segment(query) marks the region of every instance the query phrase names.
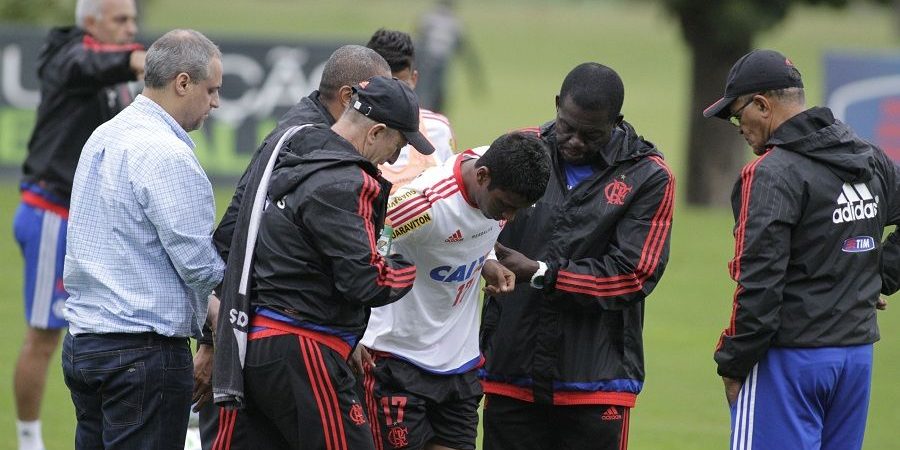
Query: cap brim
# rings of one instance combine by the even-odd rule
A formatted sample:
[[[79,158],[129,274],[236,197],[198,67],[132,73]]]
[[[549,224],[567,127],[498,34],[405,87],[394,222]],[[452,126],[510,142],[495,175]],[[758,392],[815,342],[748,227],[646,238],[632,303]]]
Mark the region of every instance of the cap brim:
[[[435,150],[431,143],[428,140],[422,133],[418,131],[410,132],[405,131],[401,131],[408,141],[416,150],[425,155],[431,155]]]
[[[703,111],[703,116],[707,118],[715,116],[721,119],[727,119],[728,113],[729,112],[727,108],[737,97],[723,97],[719,99],[719,100],[712,104]]]

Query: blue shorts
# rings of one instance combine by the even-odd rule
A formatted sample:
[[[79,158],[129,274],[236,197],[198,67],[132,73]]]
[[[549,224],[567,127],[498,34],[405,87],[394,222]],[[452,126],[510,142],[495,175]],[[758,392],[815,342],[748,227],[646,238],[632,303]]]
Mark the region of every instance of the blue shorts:
[[[63,315],[65,299],[69,298],[63,284],[63,268],[66,244],[67,219],[55,212],[43,209],[21,202],[14,217],[14,234],[24,257],[25,281],[24,285],[25,301],[25,318],[30,327],[42,329],[58,329],[66,327],[67,323]]]
[[[746,378],[735,403],[731,407],[732,431],[730,449],[745,450],[788,448],[799,450],[854,450],[862,447],[868,408],[872,369],[873,344],[856,346],[812,348],[771,348]]]

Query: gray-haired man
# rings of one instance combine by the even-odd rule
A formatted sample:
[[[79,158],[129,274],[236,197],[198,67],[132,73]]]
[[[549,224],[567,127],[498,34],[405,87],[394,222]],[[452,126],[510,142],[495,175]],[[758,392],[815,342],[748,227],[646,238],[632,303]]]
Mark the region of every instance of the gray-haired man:
[[[216,215],[211,185],[192,151],[194,144],[186,132],[199,128],[211,109],[218,107],[218,92],[222,82],[221,53],[205,36],[193,30],[175,30],[158,39],[147,52],[144,92],[127,108],[95,131],[83,149],[74,180],[64,278],[69,295],[64,312],[70,326],[63,348],[63,370],[77,413],[76,448],[183,448],[193,387],[193,363],[187,338],[198,335],[207,314],[207,296],[222,279],[224,265],[213,246],[211,233]]]

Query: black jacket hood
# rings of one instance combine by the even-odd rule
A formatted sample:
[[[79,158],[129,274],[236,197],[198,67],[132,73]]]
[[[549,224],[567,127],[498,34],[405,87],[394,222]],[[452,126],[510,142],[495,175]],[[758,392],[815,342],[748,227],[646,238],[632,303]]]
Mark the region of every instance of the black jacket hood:
[[[37,62],[38,66],[38,75],[42,76],[47,64],[53,57],[53,56],[74,39],[79,39],[87,33],[80,28],[72,26],[73,27],[63,27],[53,28],[50,32],[43,46],[40,51]]]
[[[876,161],[873,147],[859,138],[849,127],[835,118],[828,108],[814,107],[794,116],[776,129],[767,143],[767,147],[778,147],[800,154],[825,165],[842,180],[848,182],[865,182],[872,178]]]
[[[373,177],[378,178],[379,171],[371,162],[358,153],[351,143],[333,131],[328,125],[320,124],[299,131],[286,145],[281,154],[272,175],[269,188],[269,198],[277,199],[292,191],[310,175],[323,169],[335,166],[352,165],[360,166]],[[318,149],[304,153],[299,149]]]

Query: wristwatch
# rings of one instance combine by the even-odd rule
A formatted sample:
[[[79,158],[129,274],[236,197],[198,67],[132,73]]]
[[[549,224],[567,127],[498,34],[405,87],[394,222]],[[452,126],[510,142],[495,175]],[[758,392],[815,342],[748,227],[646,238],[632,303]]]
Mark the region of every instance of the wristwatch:
[[[539,267],[535,272],[531,278],[530,282],[530,286],[536,289],[543,289],[544,287],[545,273],[548,268],[547,264],[542,261],[537,261]]]

